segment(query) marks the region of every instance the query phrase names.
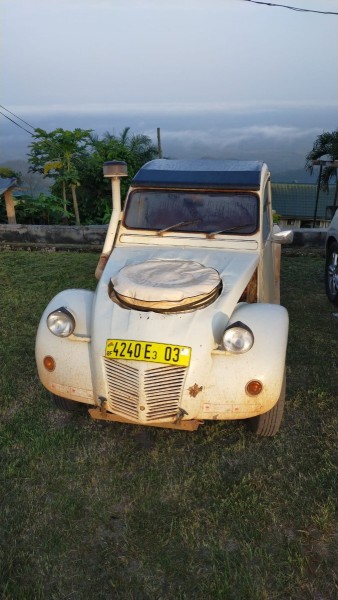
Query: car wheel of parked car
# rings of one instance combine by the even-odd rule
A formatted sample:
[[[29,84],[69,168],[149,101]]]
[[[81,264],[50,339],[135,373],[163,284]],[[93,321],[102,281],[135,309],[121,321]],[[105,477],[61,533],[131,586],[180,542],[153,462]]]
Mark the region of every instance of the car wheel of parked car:
[[[253,431],[256,435],[264,437],[270,437],[275,435],[279,430],[283,416],[285,401],[286,381],[286,377],[284,373],[284,377],[280,396],[277,402],[272,409],[267,412],[252,418],[248,419],[248,425],[251,431]]]
[[[69,412],[79,412],[83,411],[84,405],[81,403],[67,399],[51,393],[51,396],[57,408]]]
[[[333,242],[330,246],[327,251],[325,271],[325,281],[326,293],[329,300],[338,306],[338,242]]]

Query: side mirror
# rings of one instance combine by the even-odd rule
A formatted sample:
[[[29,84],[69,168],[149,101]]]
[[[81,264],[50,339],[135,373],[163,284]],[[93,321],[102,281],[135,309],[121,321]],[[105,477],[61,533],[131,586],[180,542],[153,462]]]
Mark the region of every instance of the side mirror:
[[[291,244],[293,240],[294,234],[292,230],[283,230],[283,231],[276,227],[276,229],[274,226],[273,231],[271,237],[271,242],[277,243],[280,244]]]

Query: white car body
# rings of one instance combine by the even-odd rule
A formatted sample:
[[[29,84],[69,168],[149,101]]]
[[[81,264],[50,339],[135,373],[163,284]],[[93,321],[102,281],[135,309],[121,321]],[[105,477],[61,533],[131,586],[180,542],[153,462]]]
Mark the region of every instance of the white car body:
[[[286,309],[279,305],[280,244],[291,239],[289,232],[280,232],[272,220],[270,174],[265,163],[243,163],[239,161],[159,161],[152,161],[142,168],[133,180],[120,222],[113,209],[112,228],[108,232],[104,255],[106,263],[95,292],[70,288],[57,295],[48,305],[42,316],[37,335],[36,357],[39,376],[44,386],[55,396],[90,405],[92,418],[182,429],[194,429],[205,420],[249,419],[269,412],[277,403],[283,391],[288,330],[288,315]],[[257,202],[257,227],[250,233],[230,228],[227,233],[218,233],[219,226],[203,225],[192,230],[192,222],[181,225],[170,218],[168,228],[151,229],[130,226],[130,220],[158,191],[164,208],[168,198],[178,206],[179,200],[198,203],[207,189],[209,213],[213,201],[222,202],[222,194],[240,204],[243,193],[253,205]],[[238,322],[253,333],[253,345],[247,352],[236,353],[223,349],[223,331]],[[204,287],[196,292],[202,303],[196,308],[189,304],[189,288],[193,289],[195,273],[200,267],[207,288],[214,274],[220,281],[214,298],[203,305]],[[55,336],[47,326],[47,316],[61,308],[66,309],[74,318],[75,330],[67,337]],[[261,386],[259,393],[249,393],[248,383],[257,381]],[[171,361],[153,362],[162,350]],[[45,367],[45,357],[52,357],[54,366],[50,370]],[[141,277],[144,267],[150,274],[146,281]],[[161,302],[166,299],[173,304],[173,310]],[[172,362],[177,355],[179,366]]]
[[[338,206],[337,209],[328,228],[326,238],[326,249],[329,249],[328,248],[333,241],[338,242]]]

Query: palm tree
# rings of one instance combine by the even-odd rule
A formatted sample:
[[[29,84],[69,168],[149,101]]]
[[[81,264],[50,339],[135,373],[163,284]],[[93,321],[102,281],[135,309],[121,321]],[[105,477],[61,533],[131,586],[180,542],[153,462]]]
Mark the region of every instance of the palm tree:
[[[103,162],[117,160],[125,161],[128,166],[128,177],[123,178],[121,185],[122,203],[131,181],[138,170],[147,162],[159,156],[157,148],[149,137],[143,134],[131,134],[129,127],[125,127],[121,133],[117,134],[107,131],[103,136],[99,136],[93,132],[89,135],[90,143],[80,161],[76,164],[81,186],[79,190],[79,198],[85,221],[90,222],[106,221],[110,214],[111,200],[111,189],[110,182],[103,175]]]
[[[312,175],[313,169],[313,162],[323,157],[332,162],[338,160],[338,128],[334,132],[324,132],[317,137],[315,141],[312,150],[307,154],[305,167]],[[331,179],[335,179],[336,185],[334,204],[336,206],[338,195],[337,167],[328,165],[324,165],[320,173],[320,189],[327,192],[329,188],[329,183]]]
[[[151,138],[144,134],[130,134],[130,127],[125,127],[119,135],[112,134],[107,131],[100,140],[92,136],[92,142],[94,149],[93,157],[99,157],[102,165],[104,161],[117,160],[122,160],[126,162],[128,166],[128,176],[122,183],[122,190],[125,193],[133,177],[140,168],[146,163],[159,156],[157,147],[152,143]],[[105,187],[107,182],[104,182]]]
[[[105,133],[100,143],[104,145],[109,152],[118,152],[119,156],[113,157],[118,159],[124,156],[124,160],[131,162],[130,166],[134,166],[137,170],[147,162],[158,156],[158,149],[147,135],[143,134],[130,134],[130,127],[125,127],[118,137],[108,132]]]

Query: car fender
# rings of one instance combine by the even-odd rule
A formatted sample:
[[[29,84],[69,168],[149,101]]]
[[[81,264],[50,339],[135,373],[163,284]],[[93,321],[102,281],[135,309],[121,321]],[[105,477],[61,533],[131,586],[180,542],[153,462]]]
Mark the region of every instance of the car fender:
[[[91,370],[90,351],[92,311],[94,292],[80,289],[68,289],[57,294],[50,302],[43,313],[38,329],[35,348],[37,367],[40,379],[44,386],[51,392],[62,397],[90,404],[94,403]],[[70,336],[64,338],[56,336],[50,332],[47,326],[47,318],[50,313],[62,307],[66,308],[75,318],[75,330]],[[43,361],[45,356],[51,356],[55,362],[55,367],[53,371],[48,371],[44,366]]]
[[[289,322],[287,309],[282,306],[276,304],[260,303],[255,303],[251,304],[245,303],[239,303],[232,314],[227,327],[229,327],[236,322],[240,321],[247,325],[253,332],[255,339],[255,343],[267,345],[271,345],[276,352],[279,349],[278,356],[285,356],[288,334],[288,326]]]
[[[288,314],[286,309],[278,305],[261,303],[253,304],[239,303],[228,322],[227,328],[239,321],[251,329],[254,337],[254,344],[250,350],[242,354],[234,354],[226,351],[220,347],[212,352],[213,364],[209,380],[201,400],[199,417],[211,418],[208,413],[217,414],[217,418],[247,418],[270,410],[278,400],[282,387],[285,369],[285,362],[288,334]],[[262,392],[257,396],[251,396],[246,393],[246,385],[252,380],[260,380],[263,386]]]

